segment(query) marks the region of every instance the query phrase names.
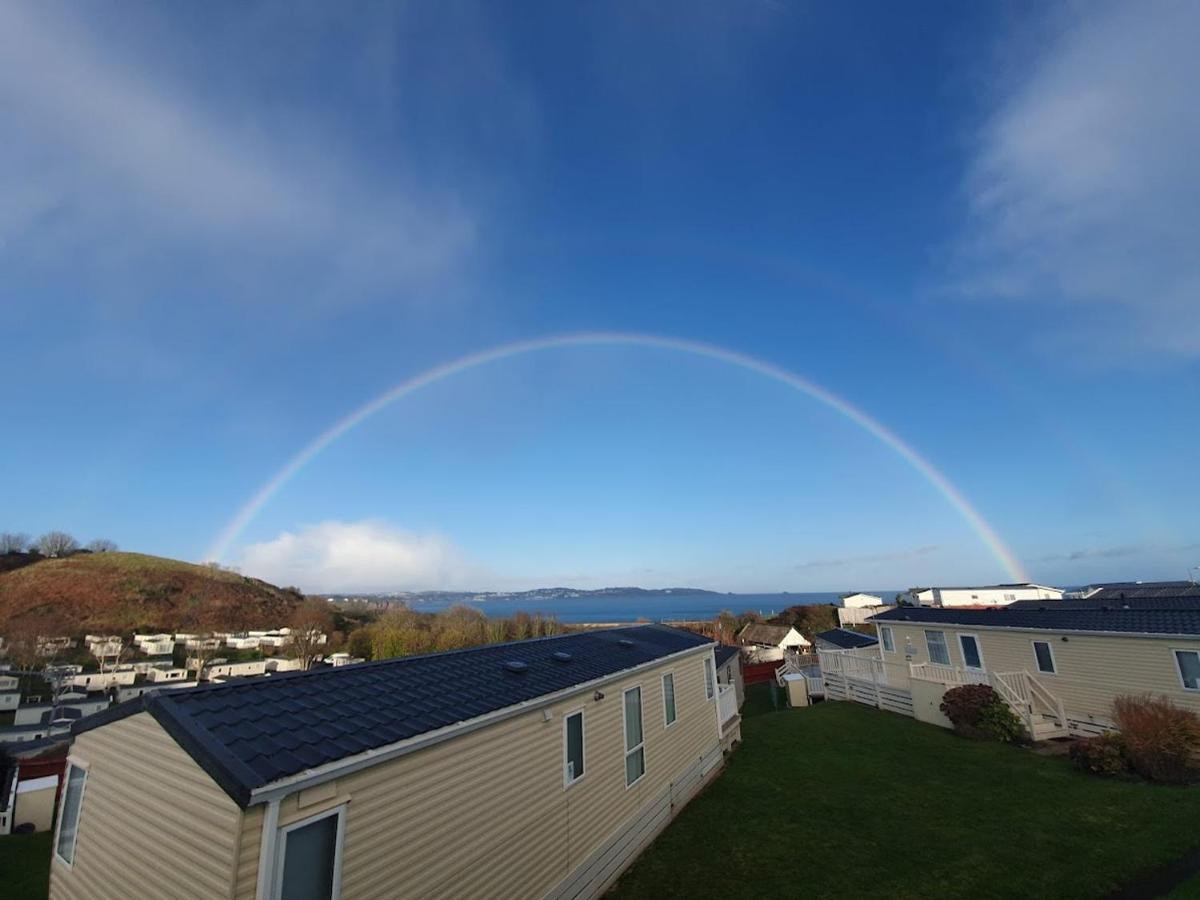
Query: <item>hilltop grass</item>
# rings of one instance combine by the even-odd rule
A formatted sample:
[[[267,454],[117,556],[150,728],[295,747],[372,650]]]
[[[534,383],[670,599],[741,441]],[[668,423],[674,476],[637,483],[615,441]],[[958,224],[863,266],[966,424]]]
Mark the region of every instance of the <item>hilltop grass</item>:
[[[1138,881],[1139,877],[1186,854],[1200,843],[1194,824],[1200,814],[1200,787],[1178,788],[1099,779],[1074,771],[1064,759],[1044,757],[1016,747],[968,741],[934,726],[849,703],[825,703],[806,710],[772,710],[770,701],[751,695],[743,724],[744,745],[731,757],[727,770],[675,820],[621,879],[611,895],[622,900],[661,897],[667,884],[673,896],[706,897],[813,895],[827,898],[1020,897],[1096,898]]]
[[[0,574],[0,629],[9,621],[34,621],[42,633],[53,633],[55,628],[72,631],[105,629],[121,633],[133,630],[172,630],[200,612],[210,613],[214,625],[227,625],[230,630],[260,625],[275,626],[285,621],[302,597],[297,591],[284,589],[227,570],[138,553],[110,552],[43,560]]]

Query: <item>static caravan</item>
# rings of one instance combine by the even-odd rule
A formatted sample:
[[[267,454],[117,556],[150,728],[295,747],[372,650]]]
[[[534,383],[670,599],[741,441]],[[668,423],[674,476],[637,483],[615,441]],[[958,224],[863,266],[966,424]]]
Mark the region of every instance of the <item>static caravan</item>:
[[[924,705],[935,711],[945,687],[976,681],[991,683],[1003,694],[1011,690],[1015,705],[1030,702],[1045,728],[1034,736],[1054,736],[1058,733],[1091,734],[1112,727],[1111,706],[1116,696],[1149,693],[1168,697],[1179,705],[1200,712],[1200,600],[1190,608],[1101,608],[1061,600],[1051,607],[1015,609],[898,608],[873,618],[880,640],[879,648],[886,672],[909,671],[918,718]],[[930,683],[939,686],[935,695],[924,697]]]
[[[76,726],[53,850],[50,892],[52,900],[101,900],[128,896],[132,884],[143,896],[275,900],[467,897],[592,897],[601,893],[721,766],[724,753],[740,736],[734,689],[716,682],[714,643],[691,633],[656,624],[579,633],[146,695]]]

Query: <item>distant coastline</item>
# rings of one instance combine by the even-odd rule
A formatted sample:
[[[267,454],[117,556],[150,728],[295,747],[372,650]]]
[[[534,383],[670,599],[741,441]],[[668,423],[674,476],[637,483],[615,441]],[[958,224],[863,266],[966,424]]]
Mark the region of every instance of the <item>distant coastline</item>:
[[[404,591],[368,593],[360,592],[328,592],[324,595],[335,600],[403,601],[410,603],[431,603],[442,604],[458,602],[481,603],[496,600],[511,602],[529,601],[534,602],[598,598],[608,596],[628,597],[633,596],[655,597],[660,596],[737,596],[699,588],[683,587],[648,589],[637,587],[608,587],[597,589],[584,589],[565,587],[551,587],[512,592],[490,591]]]
[[[521,592],[399,592],[368,594],[320,595],[339,602],[365,601],[377,606],[403,603],[422,612],[435,612],[456,604],[466,604],[490,616],[505,617],[521,612],[556,616],[561,621],[574,624],[611,624],[641,621],[711,621],[722,609],[735,613],[754,611],[767,618],[791,606],[835,603],[841,592],[809,592],[757,594],[736,594],[689,588],[606,588],[594,590],[567,588],[547,588]],[[875,594],[890,599],[897,592],[870,590]]]

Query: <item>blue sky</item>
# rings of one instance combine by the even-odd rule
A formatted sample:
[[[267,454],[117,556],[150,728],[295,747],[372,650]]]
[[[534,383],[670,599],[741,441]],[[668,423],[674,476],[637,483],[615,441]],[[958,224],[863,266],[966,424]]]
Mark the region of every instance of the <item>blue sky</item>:
[[[466,354],[545,335],[599,331],[651,334],[715,344],[804,376],[870,415],[943,473],[1001,537],[1032,578],[1053,583],[1181,577],[1200,560],[1198,441],[1200,437],[1200,135],[1190,90],[1200,76],[1196,5],[1038,4],[840,5],[780,1],[755,3],[475,4],[239,4],[90,6],[19,2],[0,7],[0,290],[5,385],[0,529],[112,537],[124,548],[199,560],[259,487],[329,426],[399,382]],[[316,456],[236,535],[223,562],[310,590],[690,584],[724,590],[820,590],[1006,579],[1010,574],[941,493],[884,443],[812,398],[740,367],[661,348],[613,346],[547,350],[473,368],[386,407]]]

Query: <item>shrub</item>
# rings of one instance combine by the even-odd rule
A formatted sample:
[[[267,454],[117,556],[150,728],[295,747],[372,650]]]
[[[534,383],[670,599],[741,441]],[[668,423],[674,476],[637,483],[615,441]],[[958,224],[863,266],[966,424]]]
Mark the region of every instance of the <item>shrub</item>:
[[[1200,718],[1195,713],[1178,707],[1167,698],[1148,695],[1124,696],[1115,699],[1113,705],[1114,719],[1120,731],[1127,760],[1135,772],[1149,780],[1168,783],[1182,783],[1188,780],[1192,753],[1200,744]]]
[[[1010,707],[997,697],[996,702],[983,708],[980,713],[976,726],[985,738],[1005,743],[1017,743],[1025,740],[1025,729],[1020,720]]]
[[[1024,739],[1024,730],[1018,718],[991,686],[979,684],[973,684],[950,689],[944,694],[940,709],[949,718],[957,732],[970,738],[1014,742]]]
[[[1076,768],[1089,773],[1102,776],[1116,776],[1128,771],[1129,766],[1125,756],[1124,742],[1118,733],[1106,733],[1098,736],[1076,741],[1070,746],[1069,755],[1072,763]]]

